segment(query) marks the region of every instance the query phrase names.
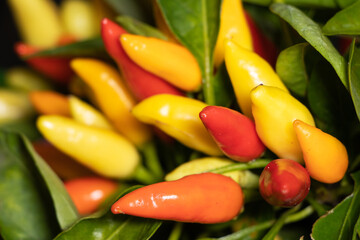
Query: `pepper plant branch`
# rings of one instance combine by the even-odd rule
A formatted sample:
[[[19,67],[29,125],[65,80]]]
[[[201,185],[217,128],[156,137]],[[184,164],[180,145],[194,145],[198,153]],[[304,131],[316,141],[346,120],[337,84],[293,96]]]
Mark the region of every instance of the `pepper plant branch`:
[[[235,171],[240,171],[252,169],[263,168],[272,160],[266,159],[258,159],[247,163],[237,163],[231,164],[221,167],[210,170],[209,171],[209,172],[218,173],[220,174]]]
[[[159,179],[163,177],[164,173],[160,162],[157,154],[156,147],[154,142],[146,142],[141,149],[144,155],[145,164],[154,175]]]

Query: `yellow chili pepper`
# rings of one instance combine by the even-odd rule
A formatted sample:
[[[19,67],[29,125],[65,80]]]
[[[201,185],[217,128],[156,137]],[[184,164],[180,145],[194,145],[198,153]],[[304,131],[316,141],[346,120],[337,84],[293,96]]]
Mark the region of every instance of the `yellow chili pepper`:
[[[183,144],[191,148],[205,153],[211,155],[222,155],[222,153],[202,123],[199,117],[200,111],[207,105],[201,101],[185,97],[168,94],[159,94],[150,97],[142,101],[134,107],[132,112],[136,118],[143,122],[154,125]]]
[[[225,158],[213,157],[206,157],[202,158],[194,159],[184,163],[179,166],[165,176],[165,181],[171,181],[176,180],[188,175],[201,173],[205,172],[221,167],[229,165],[235,162]],[[235,171],[224,173],[223,175],[230,177],[235,181],[239,183],[241,187],[248,188],[254,188],[258,187],[259,177],[258,175],[251,173],[252,172],[247,170],[245,171]]]
[[[300,120],[295,120],[293,125],[303,153],[306,167],[311,177],[321,182],[330,184],[340,181],[344,176],[347,170],[348,164],[348,156],[346,148],[339,140],[317,128],[306,123]]]
[[[277,87],[285,91],[288,91],[286,87],[278,76],[268,62],[255,53],[240,46],[231,40],[227,40],[225,47],[225,61],[226,65],[236,97],[239,106],[244,115],[252,118],[251,108],[250,91],[255,87],[261,84],[269,86]]]
[[[116,69],[110,65],[102,61],[94,59],[77,58],[77,59],[72,60],[71,65],[74,70],[92,90],[95,96],[96,102],[100,109],[116,129],[135,144],[140,145],[150,139],[150,131],[145,125],[140,122],[132,115],[131,110],[135,104],[135,100],[127,88],[120,75]]]
[[[47,140],[60,150],[97,173],[106,177],[123,179],[131,177],[140,162],[140,157],[134,145],[124,137],[113,131],[92,127],[79,123],[72,119],[55,115],[43,115],[38,118],[37,122],[37,126],[39,130]]]
[[[90,38],[96,36],[100,31],[100,26],[99,22],[96,22],[96,14],[95,7],[92,1],[76,0],[62,0],[60,7],[60,16],[65,33],[66,33],[80,40]]]
[[[113,126],[111,124],[102,113],[89,104],[85,102],[74,96],[70,96],[69,99],[69,104],[71,116],[74,119],[79,122],[89,126],[98,127],[110,130],[114,130]]]
[[[293,121],[299,119],[311,125],[315,125],[313,117],[307,108],[300,102],[290,94],[278,88],[270,86],[260,85],[251,91],[252,112],[254,117],[256,130],[260,138],[266,146],[280,158],[291,159],[303,164],[302,152],[293,127]]]
[[[3,124],[29,117],[35,115],[35,111],[30,102],[29,99],[28,93],[22,91],[6,89],[2,88],[4,89],[0,89],[0,124]]]
[[[202,80],[201,71],[197,62],[197,61],[190,51],[181,45],[171,42],[155,38],[128,34],[122,34],[120,39],[123,47],[128,56],[137,64],[146,70],[156,75],[161,77],[175,86],[186,91],[195,91],[199,89]]]
[[[12,12],[22,38],[24,42],[31,45],[39,47],[50,47],[55,46],[59,39],[62,34],[62,28],[59,16],[58,15],[58,10],[54,2],[50,0],[8,0],[8,2]]]
[[[252,38],[249,26],[248,26],[241,0],[223,0],[221,6],[220,22],[220,26],[216,44],[214,52],[214,64],[216,68],[224,61],[224,51],[225,39],[231,39],[238,44],[248,50],[252,51],[253,49]]]

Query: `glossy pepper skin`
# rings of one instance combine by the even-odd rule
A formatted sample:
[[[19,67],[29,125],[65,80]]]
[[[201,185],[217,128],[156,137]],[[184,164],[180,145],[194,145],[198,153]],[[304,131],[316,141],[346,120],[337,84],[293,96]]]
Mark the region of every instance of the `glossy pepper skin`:
[[[70,66],[71,58],[61,57],[32,57],[25,60],[28,65],[45,76],[52,80],[56,83],[63,84],[68,84],[74,74]],[[37,52],[41,50],[41,48],[35,47],[31,45],[20,42],[15,44],[14,49],[18,56],[22,57],[26,57]]]
[[[251,33],[244,11],[241,0],[223,0],[221,5],[220,22],[220,26],[216,44],[214,52],[214,64],[217,68],[224,60],[224,51],[225,39],[231,39],[238,44],[243,47],[251,51],[253,50],[253,46]]]
[[[72,95],[68,99],[71,117],[77,121],[86,125],[110,130],[114,130],[113,126],[111,124],[102,113],[89,104],[81,100],[77,97]]]
[[[112,131],[87,126],[69,118],[53,115],[43,115],[38,118],[37,123],[37,127],[44,137],[57,148],[63,152],[100,175],[111,178],[115,178],[122,179],[131,177],[140,162],[140,157],[134,145],[128,140],[122,136]]]
[[[312,178],[324,183],[331,184],[340,181],[344,176],[348,167],[348,156],[346,148],[339,140],[317,128],[306,123],[300,120],[295,120],[293,125],[303,153],[306,168]]]
[[[150,96],[158,94],[165,93],[183,96],[184,93],[171,84],[157,76],[147,71],[138,65],[128,57],[121,44],[119,39],[121,35],[127,33],[122,27],[117,24],[106,18],[101,21],[101,35],[106,49],[109,55],[116,61],[117,65],[120,70],[122,74],[124,79],[137,100],[140,101]]]
[[[179,44],[155,38],[129,34],[122,34],[120,40],[123,47],[128,56],[136,63],[148,71],[162,78],[177,87],[185,91],[196,91],[200,88],[202,81],[201,71],[196,59],[189,50]]]
[[[230,178],[219,174],[209,173],[198,174],[190,175],[174,181],[156,183],[135,190],[125,195],[112,205],[111,210],[114,214],[122,213],[141,217],[184,222],[202,223],[206,224],[226,222],[232,219],[239,213],[243,206],[243,195],[241,187],[234,181]]]
[[[159,94],[148,98],[139,103],[133,108],[132,112],[136,118],[145,123],[153,125],[157,127],[183,144],[188,147],[210,155],[218,156],[223,154],[204,126],[199,118],[199,114],[202,109],[208,105],[198,100],[169,94]]]
[[[298,204],[304,200],[308,193],[310,189],[311,182],[310,181],[310,177],[306,169],[300,164],[292,160],[286,159],[277,159],[272,161],[265,167],[260,176],[259,183],[259,189],[262,196],[268,203],[275,206],[286,207],[292,207]]]
[[[243,114],[229,108],[217,106],[207,106],[199,114],[201,120],[213,138],[225,155],[234,160],[242,162],[248,162],[260,156],[265,151],[265,147],[257,134],[254,122]]]
[[[65,187],[76,207],[80,215],[87,215],[92,213],[99,209],[102,203],[116,191],[119,185],[119,184],[112,180],[100,177],[82,177],[65,181],[64,183]]]
[[[250,97],[250,91],[255,87],[261,84],[276,87],[288,92],[286,87],[268,62],[255,53],[240,46],[235,42],[231,40],[227,40],[225,46],[225,59],[226,67],[228,71],[238,104],[243,114],[248,117],[252,118],[251,102]]]
[[[291,159],[303,164],[303,155],[293,127],[293,121],[299,119],[311,125],[315,125],[313,117],[307,107],[300,102],[289,93],[275,87],[260,85],[251,91],[252,112],[254,117],[256,130],[260,138],[267,148],[268,148],[280,158]]]
[[[126,86],[117,70],[110,65],[100,60],[87,58],[77,58],[71,61],[71,65],[74,70],[91,89],[94,94],[97,103],[100,109],[118,131],[137,145],[141,145],[150,139],[151,134],[149,129],[132,115],[131,110],[136,103],[136,101]]]

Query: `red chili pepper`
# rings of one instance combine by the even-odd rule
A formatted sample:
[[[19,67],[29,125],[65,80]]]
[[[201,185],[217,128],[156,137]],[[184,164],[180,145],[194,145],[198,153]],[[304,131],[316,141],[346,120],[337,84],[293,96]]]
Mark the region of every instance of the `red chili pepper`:
[[[260,176],[259,182],[259,186],[260,192],[263,198],[270,204],[276,206],[287,207],[291,207],[296,205],[303,201],[307,195],[310,189],[310,177],[306,169],[301,165],[295,161],[287,159],[277,159],[270,162],[264,169]]]
[[[125,195],[112,205],[111,211],[115,214],[122,213],[141,217],[184,222],[205,223],[207,224],[225,222],[231,220],[239,213],[243,206],[243,194],[240,185],[230,178],[220,174],[210,173],[204,173],[185,176],[178,180],[152,184],[135,190]]]
[[[199,114],[201,120],[218,145],[225,155],[234,160],[242,162],[248,162],[260,156],[265,151],[265,147],[264,145],[258,136],[256,131],[254,122],[244,115],[239,112],[228,108],[217,106],[207,106]]]
[[[64,182],[65,187],[67,190],[78,211],[82,215],[86,215],[91,213],[97,210],[102,203],[112,194],[116,191],[118,187],[118,183],[108,179],[100,177],[84,177],[80,178],[74,179]]]
[[[276,61],[278,53],[278,51],[275,45],[268,37],[263,34],[254,21],[250,15],[245,11],[245,16],[247,20],[250,30],[252,38],[253,43],[254,51],[255,52],[267,61],[273,66],[275,66]]]
[[[26,60],[26,61],[31,67],[58,83],[65,84],[69,82],[74,74],[69,64],[71,60],[70,58],[62,57],[33,57]],[[29,55],[33,54],[41,50],[41,49],[35,47],[24,43],[15,43],[15,52],[21,57],[25,57]]]
[[[106,49],[109,54],[116,62],[123,75],[125,80],[128,84],[136,99],[140,101],[146,98],[156,94],[165,93],[184,96],[184,93],[169,83],[164,80],[145,70],[139,66],[129,58],[122,47],[119,39],[121,35],[127,33],[124,29],[117,24],[106,18],[104,18],[101,23],[101,32],[103,41]]]

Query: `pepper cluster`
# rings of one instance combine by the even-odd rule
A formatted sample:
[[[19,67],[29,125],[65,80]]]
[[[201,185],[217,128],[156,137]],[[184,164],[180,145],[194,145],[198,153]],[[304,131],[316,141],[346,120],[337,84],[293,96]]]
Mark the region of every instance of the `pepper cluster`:
[[[97,22],[100,26],[98,31],[108,58],[82,57],[52,57],[35,55],[46,48],[76,43],[94,35],[93,30],[81,32],[66,20],[75,7],[67,6],[73,1],[65,1],[63,8],[64,24],[68,23],[67,38],[55,31],[52,42],[41,43],[50,33],[33,40],[31,33],[23,32],[28,39],[23,43],[16,44],[15,50],[34,69],[49,77],[62,87],[60,91],[39,85],[33,86],[20,97],[1,94],[1,98],[16,99],[21,109],[12,115],[0,113],[0,123],[28,114],[36,114],[36,127],[44,139],[32,142],[34,148],[64,181],[64,185],[81,215],[87,215],[96,211],[106,199],[116,192],[121,184],[137,182],[146,185],[132,191],[114,201],[110,210],[115,214],[124,214],[154,219],[209,224],[229,222],[242,213],[253,192],[259,193],[270,205],[282,207],[293,207],[301,203],[308,195],[312,181],[328,184],[334,184],[342,180],[348,170],[348,153],[344,145],[336,137],[317,128],[312,112],[287,87],[274,69],[273,57],[264,52],[264,44],[255,32],[259,32],[250,16],[244,9],[241,0],[222,0],[219,31],[213,54],[214,58],[211,72],[217,73],[223,68],[227,71],[234,101],[229,104],[218,105],[206,102],[201,90],[206,83],[201,66],[194,54],[166,29],[162,38],[131,33],[107,15]],[[158,141],[170,147],[181,146],[184,151],[191,152],[184,161],[167,168],[168,172],[164,173],[167,163],[148,157]],[[23,16],[25,9],[17,7],[20,1],[10,0],[14,11]],[[167,25],[159,14],[157,21],[159,28]],[[101,194],[95,197],[90,194],[100,190]],[[36,0],[32,8],[45,1]]]

